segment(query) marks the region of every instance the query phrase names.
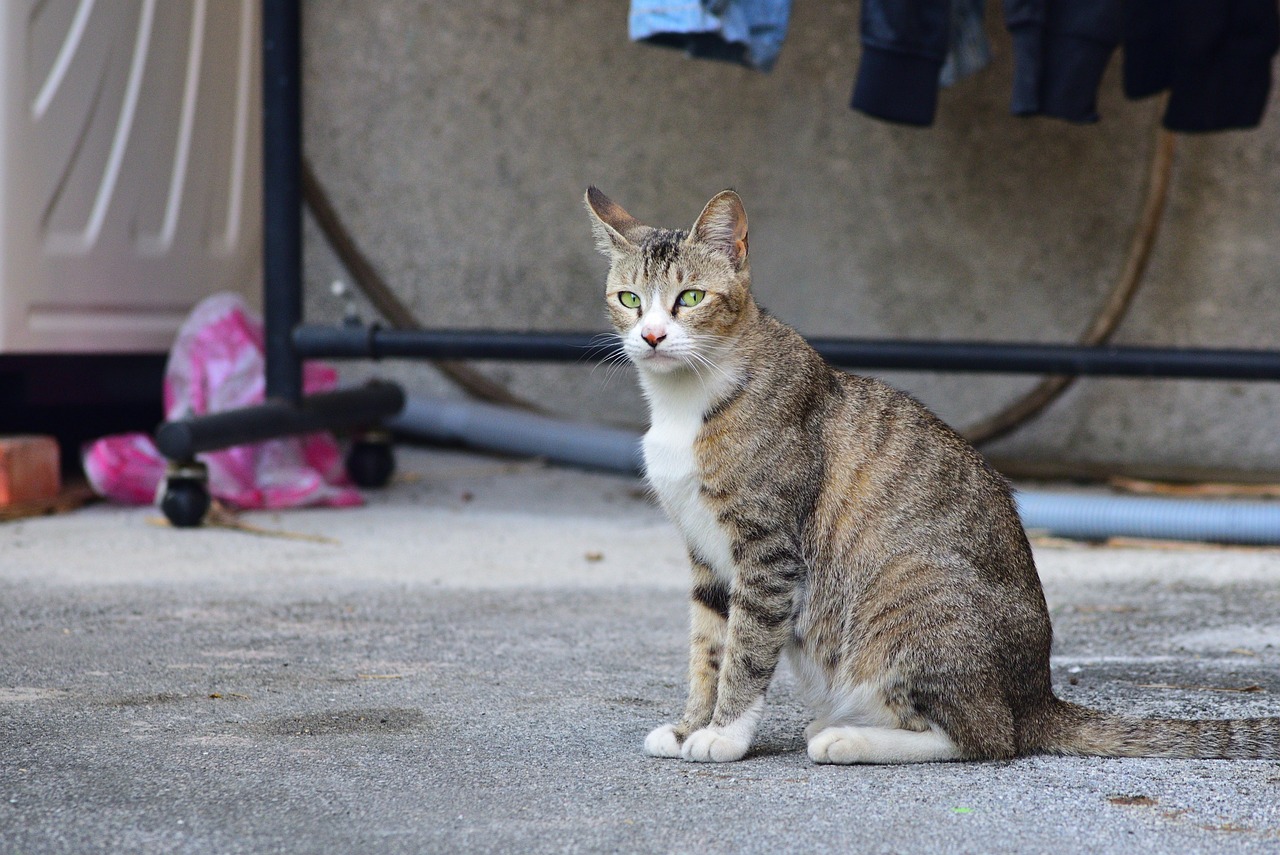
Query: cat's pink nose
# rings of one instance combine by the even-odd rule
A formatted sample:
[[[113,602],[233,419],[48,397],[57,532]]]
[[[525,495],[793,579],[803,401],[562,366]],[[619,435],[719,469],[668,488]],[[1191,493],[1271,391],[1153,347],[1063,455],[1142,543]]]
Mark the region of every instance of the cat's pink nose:
[[[642,332],[642,337],[651,347],[655,348],[667,337],[664,330],[646,327]]]

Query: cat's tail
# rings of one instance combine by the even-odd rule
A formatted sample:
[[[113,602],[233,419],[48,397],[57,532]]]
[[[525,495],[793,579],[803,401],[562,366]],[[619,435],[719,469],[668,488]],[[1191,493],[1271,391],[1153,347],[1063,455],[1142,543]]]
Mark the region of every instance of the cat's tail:
[[[1154,757],[1200,759],[1280,759],[1280,717],[1212,720],[1148,719],[1106,713],[1056,699],[1030,730],[1026,746],[1028,753],[1113,757]]]

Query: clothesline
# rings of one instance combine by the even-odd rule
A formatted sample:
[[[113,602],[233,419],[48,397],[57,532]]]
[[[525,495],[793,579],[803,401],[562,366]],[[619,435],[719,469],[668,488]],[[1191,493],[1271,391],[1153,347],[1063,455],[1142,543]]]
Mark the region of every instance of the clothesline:
[[[1275,0],[1221,0],[1211,3],[1164,0],[1002,0],[1003,14],[1013,45],[1012,113],[1019,116],[1043,115],[1078,123],[1098,122],[1097,95],[1105,69],[1119,46],[1123,51],[1123,91],[1133,99],[1169,92],[1163,125],[1172,131],[1199,132],[1257,127],[1265,111],[1271,87],[1273,60],[1280,46],[1280,7]],[[919,126],[932,125],[941,89],[983,69],[992,57],[984,29],[986,0],[862,0],[860,22],[862,53],[850,107],[884,120]],[[693,57],[733,61],[767,73],[781,53],[789,22],[791,0],[632,0],[628,27],[632,39],[683,49]]]

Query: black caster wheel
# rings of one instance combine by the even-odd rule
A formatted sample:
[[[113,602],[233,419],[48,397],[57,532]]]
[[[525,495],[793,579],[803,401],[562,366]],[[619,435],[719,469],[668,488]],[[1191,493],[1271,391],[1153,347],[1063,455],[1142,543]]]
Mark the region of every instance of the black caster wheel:
[[[349,477],[358,486],[364,488],[382,488],[388,483],[395,469],[394,453],[390,435],[384,432],[371,432],[354,440],[346,459],[346,466]]]
[[[199,527],[212,504],[208,486],[207,469],[200,463],[172,465],[166,479],[165,490],[160,502],[160,508],[171,525],[178,528]]]

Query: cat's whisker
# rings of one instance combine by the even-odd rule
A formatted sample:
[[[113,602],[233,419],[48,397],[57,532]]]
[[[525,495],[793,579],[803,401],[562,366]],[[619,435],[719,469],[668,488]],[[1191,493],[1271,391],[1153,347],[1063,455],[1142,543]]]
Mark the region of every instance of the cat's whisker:
[[[712,390],[714,386],[712,382],[713,378],[709,378],[702,370],[704,366],[699,365],[698,362],[692,362],[689,367],[696,378],[698,378],[698,384],[703,392],[703,397],[712,398]]]
[[[629,371],[632,366],[628,357],[623,354],[620,358],[615,361],[609,363],[606,367],[606,378],[611,379],[616,377],[621,373]]]
[[[703,390],[704,395],[709,396],[713,387],[709,381],[715,379],[715,367],[699,355],[694,355],[690,362],[690,367],[695,376],[698,378],[699,383]],[[704,373],[704,369],[710,369],[709,372]]]
[[[625,352],[620,348],[605,355],[593,365],[590,373],[594,377],[596,370],[604,369],[604,383],[607,384],[622,371],[630,367],[631,361]]]
[[[695,350],[688,355],[690,359],[690,366],[699,379],[705,392],[710,392],[712,387],[708,385],[708,379],[703,373],[702,369],[707,369],[711,375],[710,379],[731,382],[735,379],[731,372],[699,351]]]
[[[617,351],[609,354],[597,361],[596,365],[610,368],[617,366],[625,366],[629,364],[629,359],[623,351]]]
[[[590,374],[594,376],[596,370],[603,366],[605,370],[605,383],[610,382],[619,369],[629,363],[629,359],[626,354],[622,336],[615,332],[613,333],[600,333],[593,336],[586,352],[581,359],[585,361],[590,359],[593,363]]]
[[[591,337],[588,344],[584,349],[583,355],[579,358],[579,362],[587,361],[602,362],[607,361],[617,354],[623,352],[623,341],[621,336],[616,333],[599,333]]]

